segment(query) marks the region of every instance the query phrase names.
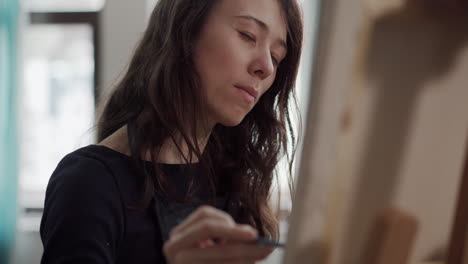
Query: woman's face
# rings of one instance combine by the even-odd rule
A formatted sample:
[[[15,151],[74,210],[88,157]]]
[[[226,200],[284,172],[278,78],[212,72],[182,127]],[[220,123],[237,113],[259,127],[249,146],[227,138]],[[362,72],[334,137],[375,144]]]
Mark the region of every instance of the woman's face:
[[[274,81],[278,64],[286,55],[287,50],[286,46],[287,26],[278,0],[221,0],[214,7],[200,33],[194,47],[194,60],[196,69],[200,77],[202,93],[205,102],[204,109],[211,125],[218,123],[227,126],[234,126],[239,124],[245,116],[254,106],[262,95],[270,88]]]

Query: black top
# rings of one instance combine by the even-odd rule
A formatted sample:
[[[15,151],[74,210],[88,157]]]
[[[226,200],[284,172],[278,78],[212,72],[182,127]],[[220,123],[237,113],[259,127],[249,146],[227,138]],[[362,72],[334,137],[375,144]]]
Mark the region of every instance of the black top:
[[[58,165],[51,177],[48,184],[43,215],[40,228],[40,233],[44,248],[41,263],[67,264],[78,263],[98,264],[111,263],[133,263],[146,264],[165,263],[162,246],[170,230],[200,205],[209,203],[206,189],[199,190],[190,203],[180,203],[164,198],[159,192],[155,194],[150,206],[144,211],[129,209],[128,205],[134,205],[141,201],[141,186],[130,157],[107,147],[96,145],[91,145],[68,154]],[[162,169],[182,193],[186,189],[185,168],[193,166],[196,177],[205,175],[197,164],[183,165],[161,164]],[[228,212],[236,219],[236,206],[224,197],[219,197],[213,205]],[[148,167],[152,167],[150,162],[147,162]]]

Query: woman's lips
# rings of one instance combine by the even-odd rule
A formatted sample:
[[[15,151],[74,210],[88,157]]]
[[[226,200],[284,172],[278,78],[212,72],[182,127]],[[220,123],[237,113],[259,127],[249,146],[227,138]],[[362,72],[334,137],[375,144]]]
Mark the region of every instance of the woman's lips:
[[[249,86],[235,85],[235,86],[240,92],[243,98],[250,103],[255,103],[256,100],[258,96],[258,91],[256,91],[253,87]]]

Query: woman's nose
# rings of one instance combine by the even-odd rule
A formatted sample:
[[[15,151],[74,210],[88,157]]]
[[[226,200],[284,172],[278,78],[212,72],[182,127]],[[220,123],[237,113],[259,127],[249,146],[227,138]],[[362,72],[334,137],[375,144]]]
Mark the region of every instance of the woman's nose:
[[[273,62],[270,55],[265,55],[263,54],[259,56],[254,60],[253,60],[249,67],[249,73],[253,76],[258,77],[259,79],[263,80],[267,78],[271,75],[272,75],[275,69],[274,68]]]

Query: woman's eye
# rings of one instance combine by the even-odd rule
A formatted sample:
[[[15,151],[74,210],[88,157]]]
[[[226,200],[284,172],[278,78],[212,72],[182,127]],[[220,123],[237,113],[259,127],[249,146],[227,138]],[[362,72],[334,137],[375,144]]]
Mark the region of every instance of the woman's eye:
[[[239,32],[240,35],[245,39],[249,41],[251,41],[256,42],[256,41],[255,37],[251,35],[248,33],[243,32]]]
[[[275,66],[278,66],[279,64],[279,60],[274,57],[275,56],[270,57],[272,58],[272,61]]]

